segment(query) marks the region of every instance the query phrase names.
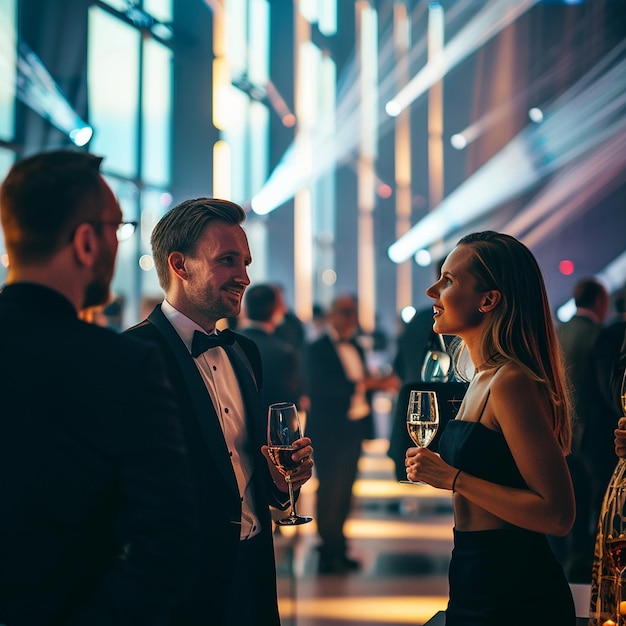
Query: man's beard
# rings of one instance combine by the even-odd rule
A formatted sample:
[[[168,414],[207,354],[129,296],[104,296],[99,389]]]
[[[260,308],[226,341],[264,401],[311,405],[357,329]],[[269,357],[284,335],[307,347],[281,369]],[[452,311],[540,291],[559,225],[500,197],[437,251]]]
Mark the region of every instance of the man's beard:
[[[115,257],[109,258],[110,254],[102,253],[94,267],[94,275],[90,283],[86,286],[83,298],[84,301],[83,308],[87,308],[107,304],[111,299],[110,284],[112,279]]]
[[[110,299],[110,293],[109,282],[97,277],[89,284],[87,286],[84,293],[83,302],[83,309],[108,303]]]

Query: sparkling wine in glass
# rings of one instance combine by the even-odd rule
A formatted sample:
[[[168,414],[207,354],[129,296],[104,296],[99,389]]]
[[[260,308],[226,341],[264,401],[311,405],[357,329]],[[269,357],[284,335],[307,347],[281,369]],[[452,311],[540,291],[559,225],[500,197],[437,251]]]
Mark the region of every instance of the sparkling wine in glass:
[[[277,525],[297,525],[312,522],[312,517],[298,515],[296,508],[291,481],[291,473],[297,468],[298,463],[293,461],[291,457],[295,451],[293,447],[293,442],[303,437],[297,409],[294,403],[282,402],[270,405],[268,411],[268,433],[267,442],[269,449],[269,455],[273,463],[284,477],[289,487],[290,513],[287,517],[275,521]]]
[[[427,447],[434,438],[438,428],[439,420],[439,413],[436,393],[433,391],[421,391],[411,390],[409,398],[406,421],[408,433],[415,444],[419,447]]]
[[[407,407],[406,424],[409,435],[417,447],[426,447],[431,443],[437,432],[439,423],[439,411],[436,393],[433,391],[425,391],[411,390]],[[422,484],[407,480],[399,482],[411,484]]]

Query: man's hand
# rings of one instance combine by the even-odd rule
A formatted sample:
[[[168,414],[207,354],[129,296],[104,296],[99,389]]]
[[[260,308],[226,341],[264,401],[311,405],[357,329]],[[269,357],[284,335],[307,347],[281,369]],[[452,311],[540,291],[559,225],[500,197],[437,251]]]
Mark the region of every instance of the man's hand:
[[[311,478],[313,471],[313,463],[312,459],[313,449],[310,438],[303,437],[293,442],[293,446],[295,451],[292,455],[292,459],[299,464],[297,468],[291,472],[291,483],[294,490],[299,488]],[[275,484],[280,490],[286,493],[288,492],[288,485],[284,476],[273,463],[269,454],[268,445],[263,445],[261,449],[263,455],[266,457],[271,474]]]

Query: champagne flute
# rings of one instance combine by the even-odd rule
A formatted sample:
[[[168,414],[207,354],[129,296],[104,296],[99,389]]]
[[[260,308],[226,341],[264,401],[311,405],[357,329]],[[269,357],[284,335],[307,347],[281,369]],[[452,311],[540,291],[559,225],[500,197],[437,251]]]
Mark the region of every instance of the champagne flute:
[[[440,382],[444,383],[450,381],[451,359],[447,352],[438,350],[429,350],[426,354],[421,372],[421,380],[424,382]]]
[[[439,421],[439,411],[436,393],[433,391],[425,391],[411,390],[410,392],[407,410],[406,423],[409,435],[417,447],[427,447],[432,441],[438,429]],[[405,484],[421,484],[423,483],[408,481],[399,481]]]
[[[277,525],[297,525],[312,522],[312,517],[298,515],[296,508],[291,481],[291,474],[297,467],[299,463],[292,460],[292,456],[295,451],[292,442],[303,437],[297,409],[294,403],[288,402],[281,402],[270,405],[268,411],[268,434],[267,441],[270,459],[284,477],[289,487],[290,513],[286,518],[276,520]]]

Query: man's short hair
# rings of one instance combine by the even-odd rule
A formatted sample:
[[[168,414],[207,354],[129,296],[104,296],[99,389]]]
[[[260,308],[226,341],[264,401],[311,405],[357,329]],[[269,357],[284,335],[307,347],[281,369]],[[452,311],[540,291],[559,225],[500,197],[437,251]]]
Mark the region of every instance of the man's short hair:
[[[595,304],[598,296],[607,294],[606,289],[603,284],[594,278],[583,278],[577,282],[574,288],[573,295],[576,306],[582,308],[592,308]]]
[[[268,284],[260,284],[249,287],[245,293],[244,298],[244,305],[247,318],[252,321],[265,322],[270,321],[276,309],[278,298],[276,287]]]
[[[158,222],[152,232],[151,243],[155,267],[160,285],[165,291],[169,287],[170,279],[168,264],[168,257],[172,252],[176,251],[186,254],[194,251],[197,243],[209,223],[219,221],[235,225],[240,224],[245,220],[246,214],[243,208],[236,204],[227,200],[207,197],[201,197],[183,201],[169,210]]]
[[[9,171],[0,189],[0,212],[6,247],[12,261],[23,262],[43,261],[50,257],[57,249],[66,243],[77,225],[90,219],[97,219],[101,214],[104,206],[102,202],[103,180],[99,172],[102,158],[85,152],[70,150],[59,150],[35,154],[16,162]]]

